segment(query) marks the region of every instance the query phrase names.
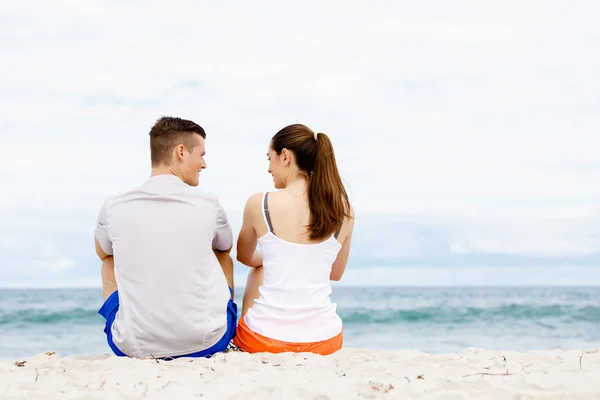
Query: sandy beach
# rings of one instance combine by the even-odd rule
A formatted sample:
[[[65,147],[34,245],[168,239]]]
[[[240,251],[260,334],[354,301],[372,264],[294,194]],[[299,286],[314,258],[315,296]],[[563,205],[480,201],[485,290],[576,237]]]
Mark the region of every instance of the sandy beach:
[[[12,399],[49,398],[74,399],[176,399],[195,398],[218,399],[351,399],[355,398],[486,399],[600,399],[600,349],[569,351],[533,351],[523,353],[470,348],[458,353],[437,356],[411,350],[380,352],[346,348],[333,355],[325,357],[311,354],[249,354],[238,352],[217,355],[211,359],[178,359],[173,361],[139,360],[105,356],[93,358],[82,356],[61,357],[50,352],[22,360],[4,360],[0,362],[0,398]]]

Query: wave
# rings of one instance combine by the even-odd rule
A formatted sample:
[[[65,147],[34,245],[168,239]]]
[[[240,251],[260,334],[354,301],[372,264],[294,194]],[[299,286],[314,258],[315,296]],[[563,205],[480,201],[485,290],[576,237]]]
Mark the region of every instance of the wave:
[[[473,307],[432,307],[397,310],[374,310],[365,308],[344,310],[339,306],[338,311],[345,324],[383,324],[406,323],[436,323],[445,324],[449,323],[458,324],[478,322],[490,322],[527,320],[528,321],[540,321],[552,319],[564,322],[600,322],[600,306],[580,306],[555,304],[551,305],[537,305],[507,304],[502,306],[481,308]]]
[[[96,323],[103,320],[96,310],[77,308],[71,308],[58,311],[54,311],[47,309],[23,309],[12,311],[8,311],[0,312],[0,325],[15,324],[52,324],[68,322],[72,324],[81,324]]]
[[[563,323],[576,322],[583,322],[600,323],[600,306],[585,305],[581,306],[557,304],[541,305],[507,304],[494,307],[428,307],[409,309],[384,309],[352,308],[346,309],[338,306],[338,312],[344,323],[348,325],[373,324],[395,324],[399,323],[412,324],[426,323],[433,324],[464,324],[478,322],[501,322],[522,320],[527,321],[538,321],[557,320]],[[79,324],[95,324],[103,322],[103,318],[98,314],[96,309],[70,308],[57,311],[35,308],[27,308],[18,310],[0,310],[0,325],[19,324],[45,325],[62,323]]]

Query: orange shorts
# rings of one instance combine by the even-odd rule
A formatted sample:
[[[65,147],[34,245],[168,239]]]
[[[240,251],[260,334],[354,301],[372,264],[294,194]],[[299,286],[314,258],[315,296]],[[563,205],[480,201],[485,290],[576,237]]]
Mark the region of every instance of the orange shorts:
[[[343,331],[333,338],[318,342],[297,343],[285,342],[271,339],[261,335],[251,330],[246,324],[242,317],[238,323],[235,337],[232,342],[239,348],[247,352],[252,353],[267,352],[272,353],[295,352],[309,352],[324,355],[328,355],[333,353],[342,348],[343,340]]]

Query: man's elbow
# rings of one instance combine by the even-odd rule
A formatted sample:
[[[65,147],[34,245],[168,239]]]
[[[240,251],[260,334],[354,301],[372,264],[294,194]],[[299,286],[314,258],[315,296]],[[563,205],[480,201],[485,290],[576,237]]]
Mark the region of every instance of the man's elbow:
[[[97,255],[102,262],[104,262],[107,258],[112,257],[112,255],[105,252],[100,244],[96,238],[95,241],[95,250]]]
[[[100,254],[102,253],[97,253],[97,255],[101,262],[103,262],[110,257],[113,257],[110,255],[108,255],[104,253]]]
[[[213,250],[214,252],[225,253],[230,253],[233,247],[233,245],[232,245],[227,248],[223,250],[220,249],[214,245],[213,246]]]

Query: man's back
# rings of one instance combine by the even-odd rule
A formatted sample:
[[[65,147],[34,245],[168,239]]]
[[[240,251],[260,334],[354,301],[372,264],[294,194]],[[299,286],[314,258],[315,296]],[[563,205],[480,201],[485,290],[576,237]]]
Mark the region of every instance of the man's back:
[[[151,178],[143,185],[131,191],[109,198],[101,210],[95,235],[104,249],[112,247],[120,307],[112,327],[114,344],[125,354],[135,357],[165,357],[199,352],[212,346],[222,338],[227,328],[227,304],[230,297],[227,281],[212,249],[213,244],[219,249],[228,249],[232,243],[232,233],[225,214],[216,198],[186,184],[174,175],[159,175]]]

